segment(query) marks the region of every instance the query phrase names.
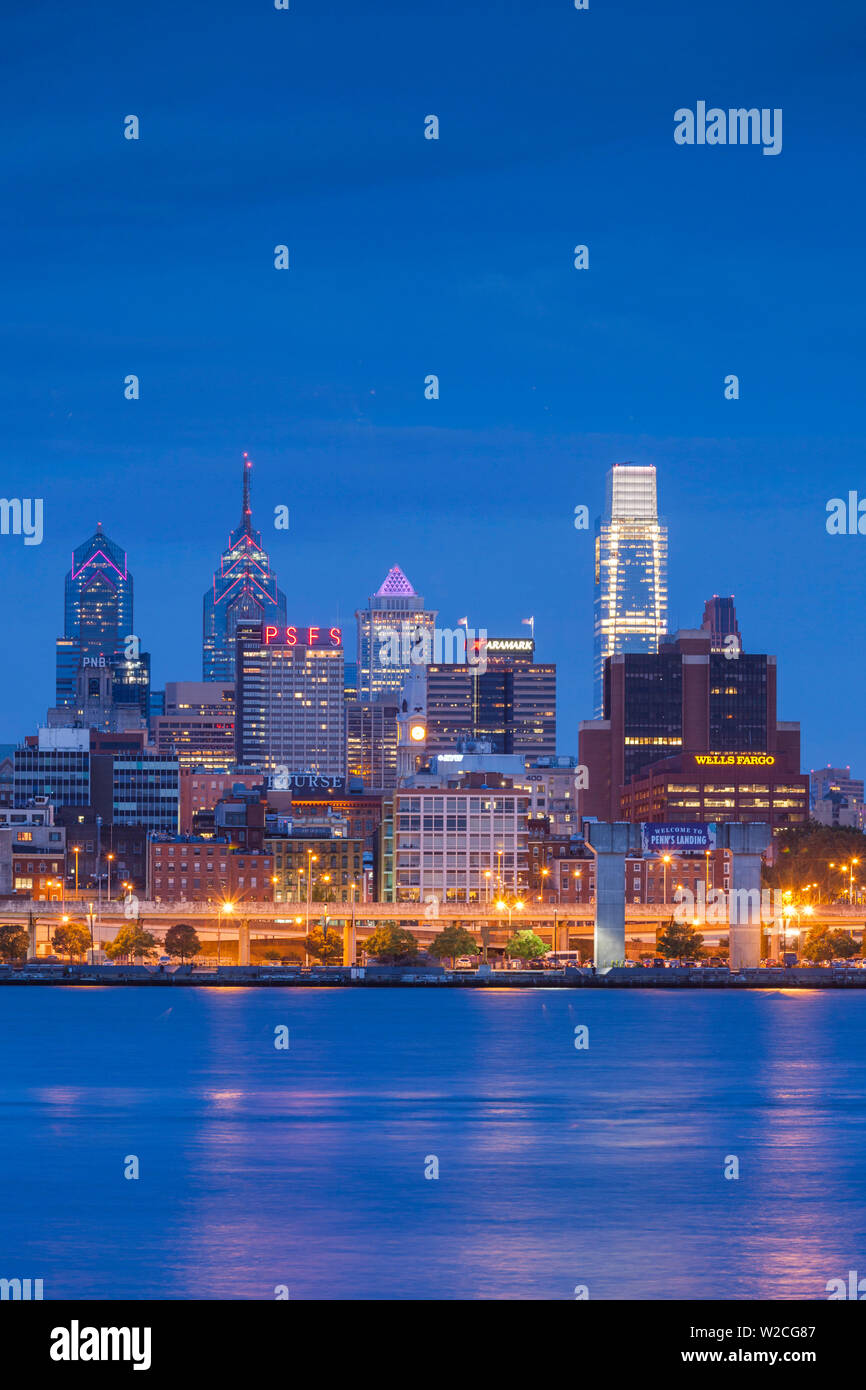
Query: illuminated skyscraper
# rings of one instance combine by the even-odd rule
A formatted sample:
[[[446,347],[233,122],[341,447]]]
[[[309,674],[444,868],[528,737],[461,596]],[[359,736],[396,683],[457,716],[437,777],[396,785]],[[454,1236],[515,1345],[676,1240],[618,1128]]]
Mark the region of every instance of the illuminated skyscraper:
[[[228,548],[223,552],[212,586],[203,597],[203,681],[209,682],[233,683],[235,674],[236,636],[239,621],[256,622],[262,625],[286,625],[286,598],[279,588],[262,543],[261,533],[251,528],[250,475],[252,463],[244,453],[241,523],[230,535]]]
[[[667,625],[667,529],[658,518],[655,466],[616,464],[607,473],[605,514],[596,526],[595,555],[594,670],[596,715],[604,718],[604,665],[610,655],[626,653],[657,654],[660,639],[665,636]]]
[[[410,652],[426,633],[432,639],[437,613],[424,609],[424,598],[418,595],[401,569],[395,565],[389,571],[377,592],[369,598],[367,608],[356,612],[358,638],[357,657],[357,698],[361,700],[396,697],[400,694],[405,679],[413,668]]]
[[[99,522],[94,534],[74,550],[71,569],[65,579],[64,634],[56,643],[56,703],[58,707],[75,705],[78,669],[83,665],[98,668],[125,664],[127,638],[133,635],[133,580],[128,570],[126,552],[107,537]]]

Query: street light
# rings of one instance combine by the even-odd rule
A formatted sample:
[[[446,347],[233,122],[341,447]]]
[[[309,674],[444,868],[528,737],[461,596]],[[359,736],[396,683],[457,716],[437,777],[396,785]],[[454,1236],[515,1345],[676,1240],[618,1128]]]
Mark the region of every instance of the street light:
[[[80,846],[74,846],[72,851],[75,857],[74,863],[75,865],[75,891],[76,899],[78,899],[79,889],[79,856],[81,851]]]
[[[106,858],[108,867],[107,882],[107,902],[110,907],[111,900],[111,864],[115,857],[113,853],[107,853]]]
[[[668,899],[667,890],[667,868],[671,861],[671,857],[668,853],[662,856],[663,864],[663,902],[666,907]]]
[[[307,850],[307,856],[308,860],[307,881],[306,925],[306,932],[308,937],[310,930],[310,915],[311,901],[312,879],[312,863],[317,862],[318,858],[311,850]]]
[[[234,905],[231,901],[219,903],[218,912],[218,939],[217,966],[219,970],[221,959],[221,917],[223,913],[232,914]]]

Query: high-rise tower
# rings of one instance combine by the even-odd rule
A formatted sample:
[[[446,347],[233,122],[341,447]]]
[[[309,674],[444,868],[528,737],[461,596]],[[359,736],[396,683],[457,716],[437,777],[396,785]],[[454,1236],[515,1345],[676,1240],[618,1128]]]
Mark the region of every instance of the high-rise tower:
[[[604,717],[604,662],[610,655],[626,653],[655,654],[667,628],[667,528],[659,522],[655,466],[616,464],[607,473],[605,513],[596,527],[595,552],[594,657],[595,702],[597,717]]]
[[[128,570],[126,552],[108,537],[98,522],[95,533],[73,551],[72,566],[65,579],[64,618],[64,635],[56,642],[56,706],[75,705],[78,673],[81,666],[111,667],[125,663],[129,638],[134,637],[133,616],[133,580]],[[133,642],[134,652],[138,656],[138,644]]]
[[[408,579],[398,566],[394,566],[389,571],[377,592],[369,598],[367,607],[356,612],[358,636],[357,657],[357,699],[374,699],[399,695],[405,679],[416,664],[411,657],[413,649],[421,651],[420,642],[426,634],[431,644],[437,615],[435,611],[425,610],[423,597],[417,594]]]
[[[242,509],[240,525],[230,533],[228,548],[222,553],[212,586],[203,597],[203,681],[208,682],[233,682],[235,674],[236,639],[237,628],[239,621],[257,621],[263,624],[286,625],[286,598],[279,588],[267,554],[263,549],[261,533],[253,529],[251,520],[250,487],[251,462],[245,452],[243,458]]]

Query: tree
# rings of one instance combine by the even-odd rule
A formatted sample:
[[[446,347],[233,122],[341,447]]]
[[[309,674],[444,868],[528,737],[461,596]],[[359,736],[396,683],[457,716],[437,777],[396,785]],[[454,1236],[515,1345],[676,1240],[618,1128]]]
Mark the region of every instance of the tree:
[[[341,963],[343,958],[343,943],[341,933],[333,928],[328,928],[323,932],[321,928],[315,927],[305,939],[305,947],[309,954],[326,964],[333,963]]]
[[[179,956],[182,963],[200,953],[202,949],[202,945],[194,927],[187,924],[177,924],[167,930],[165,937],[165,953],[172,957]]]
[[[530,929],[524,929],[513,934],[505,946],[505,953],[509,958],[530,961],[546,954],[547,948],[542,940]]]
[[[859,953],[860,948],[849,933],[840,928],[830,929],[820,926],[811,927],[807,934],[800,951],[801,958],[816,964],[824,963],[837,958],[848,959]]]
[[[830,901],[847,900],[850,874],[842,871],[841,865],[850,865],[855,857],[860,863],[854,875],[855,891],[866,879],[861,875],[866,862],[866,835],[852,827],[824,826],[814,820],[780,830],[775,838],[774,865],[764,867],[763,879],[769,887],[787,890],[798,895],[805,885],[815,883],[819,899]]]
[[[152,934],[141,928],[137,923],[120,927],[113,941],[106,943],[103,948],[106,954],[113,961],[125,958],[149,958],[155,953],[156,941]]]
[[[418,955],[418,943],[411,932],[394,924],[384,924],[375,930],[362,944],[362,948],[369,956],[373,956],[382,964],[399,964],[411,962]]]
[[[695,931],[689,923],[677,923],[672,920],[657,934],[656,948],[657,953],[668,959],[697,959],[703,954],[703,936]]]
[[[473,956],[479,954],[479,944],[473,933],[457,924],[452,923],[448,925],[434,937],[428,949],[431,954],[438,959],[450,959],[453,963],[459,956]]]
[[[13,924],[0,926],[0,958],[5,961],[26,960],[28,951],[29,941],[28,931]]]
[[[52,943],[56,951],[61,955],[66,955],[70,961],[75,957],[79,959],[90,949],[91,941],[89,930],[80,924],[68,923],[57,927],[52,938]]]

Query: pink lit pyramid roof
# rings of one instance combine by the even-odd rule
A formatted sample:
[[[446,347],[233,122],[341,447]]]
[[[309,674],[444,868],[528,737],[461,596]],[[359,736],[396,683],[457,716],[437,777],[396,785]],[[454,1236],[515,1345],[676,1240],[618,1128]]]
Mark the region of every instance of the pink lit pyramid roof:
[[[380,587],[376,592],[376,596],[416,596],[416,592],[399,566],[394,566],[389,571]]]

